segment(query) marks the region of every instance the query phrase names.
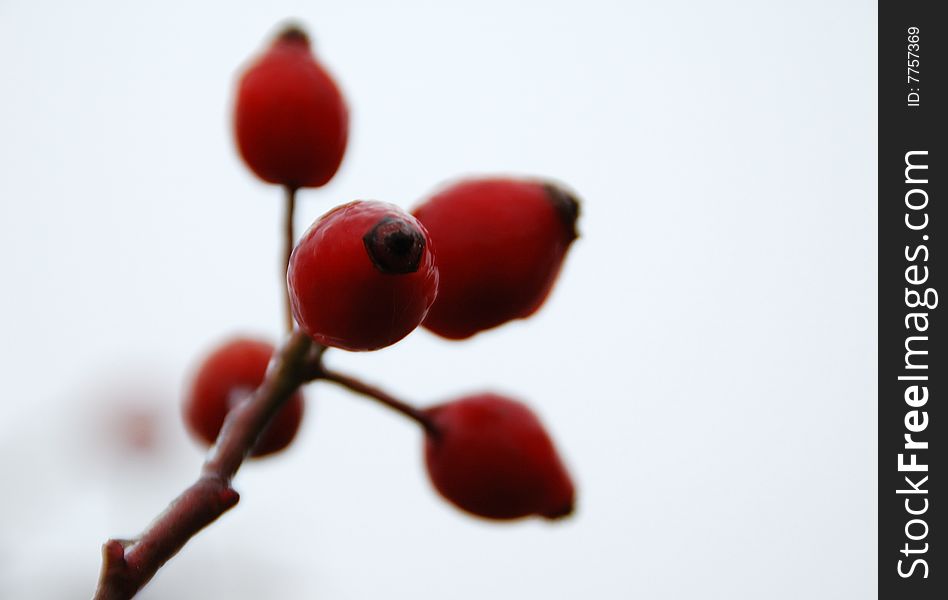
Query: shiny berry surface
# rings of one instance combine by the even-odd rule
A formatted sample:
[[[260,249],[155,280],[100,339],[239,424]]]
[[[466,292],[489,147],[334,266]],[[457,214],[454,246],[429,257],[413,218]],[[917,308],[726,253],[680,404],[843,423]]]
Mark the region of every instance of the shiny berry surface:
[[[301,329],[319,343],[352,351],[375,350],[393,344],[413,331],[424,318],[437,295],[438,275],[432,245],[424,228],[416,219],[395,205],[372,201],[357,201],[336,208],[317,220],[302,238],[291,256],[287,280],[293,314]]]
[[[440,191],[416,208],[413,213],[426,227],[436,247],[440,279],[438,299],[425,320],[424,327],[445,338],[463,339],[515,319],[528,317],[539,309],[548,295],[556,279],[567,251],[577,236],[575,226],[579,205],[573,196],[558,186],[538,181],[495,178],[462,181]]]
[[[574,486],[545,429],[533,412],[522,403],[500,395],[486,393],[466,397],[431,408],[427,411],[433,421],[434,433],[427,434],[425,456],[429,477],[440,494],[456,506],[472,514],[491,519],[513,519],[534,515],[552,519],[566,516],[572,512],[574,503]]]
[[[252,393],[263,381],[269,363],[274,352],[274,346],[266,342],[247,338],[235,338],[221,345],[204,359],[196,373],[185,398],[183,413],[185,423],[194,437],[209,446],[215,442],[228,412],[249,398]],[[258,439],[251,453],[252,457],[260,457],[283,450],[292,442],[299,428],[303,413],[303,396],[297,391],[282,407]]]
[[[254,173],[264,181],[294,188],[322,186],[330,180],[340,166],[347,143],[348,131],[348,110],[337,85],[313,55],[308,37],[302,30],[292,27],[283,31],[266,51],[249,66],[240,78],[237,88],[234,122],[236,141],[241,157]]]

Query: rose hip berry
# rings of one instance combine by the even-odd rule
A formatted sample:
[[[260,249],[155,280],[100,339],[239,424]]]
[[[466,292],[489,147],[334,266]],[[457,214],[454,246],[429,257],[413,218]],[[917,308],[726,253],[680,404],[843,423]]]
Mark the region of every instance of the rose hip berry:
[[[253,391],[262,383],[269,363],[274,351],[274,346],[266,342],[243,338],[235,338],[223,344],[208,356],[200,366],[186,395],[183,410],[184,421],[193,435],[207,445],[212,445],[216,440],[228,412],[241,403],[248,400]],[[259,457],[278,452],[289,445],[297,433],[303,413],[303,396],[297,391],[280,409],[258,439],[250,456]]]
[[[568,249],[577,236],[575,225],[579,210],[578,201],[569,193],[556,185],[539,181],[494,178],[462,181],[437,193],[414,210],[414,214],[426,227],[436,247],[440,278],[438,298],[422,326],[447,339],[462,339],[518,318],[526,318],[538,310],[551,290]]]
[[[466,397],[430,408],[426,411],[432,420],[432,431],[427,434],[425,458],[429,477],[439,493],[449,501],[467,512],[490,519],[514,519],[535,514],[552,519],[569,515],[573,509],[575,492],[571,479],[544,428],[532,411],[522,403],[496,394],[485,393]]]
[[[395,343],[414,330],[425,317],[437,294],[438,274],[430,241],[424,227],[413,217],[394,205],[372,201],[357,201],[335,208],[316,221],[299,242],[290,259],[287,280],[293,314],[301,329],[321,344],[354,351],[375,350]]]
[[[330,180],[339,167],[346,147],[348,132],[348,112],[342,96],[333,79],[314,58],[307,35],[298,27],[287,27],[275,40],[269,49],[248,68],[239,80],[235,106],[235,135],[241,156],[254,173],[263,180],[293,188],[322,186]]]

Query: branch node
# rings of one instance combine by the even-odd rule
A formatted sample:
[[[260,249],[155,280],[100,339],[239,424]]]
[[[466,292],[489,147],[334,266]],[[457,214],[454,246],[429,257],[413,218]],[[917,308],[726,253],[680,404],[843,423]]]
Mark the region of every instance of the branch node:
[[[237,504],[240,497],[237,491],[230,487],[226,487],[219,491],[218,500],[221,504],[224,511],[228,510]]]
[[[125,548],[133,542],[129,540],[125,540],[109,539],[103,546],[103,560],[105,564],[105,570],[110,571],[124,570],[128,568],[125,559]]]

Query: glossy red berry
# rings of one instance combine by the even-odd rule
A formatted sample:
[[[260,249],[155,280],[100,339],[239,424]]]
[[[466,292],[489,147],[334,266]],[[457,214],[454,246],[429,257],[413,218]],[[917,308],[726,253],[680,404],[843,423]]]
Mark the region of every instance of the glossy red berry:
[[[490,393],[470,396],[427,409],[434,428],[426,436],[426,463],[429,476],[439,493],[456,506],[475,515],[492,519],[512,519],[533,515],[554,519],[571,514],[574,503],[574,486],[545,429],[531,410],[522,403],[499,395]]]
[[[268,365],[274,352],[274,346],[266,342],[243,338],[235,338],[221,345],[205,359],[198,369],[185,398],[183,414],[187,427],[196,438],[208,445],[212,445],[216,440],[228,412],[233,408],[249,398],[251,393],[263,382]],[[251,453],[252,457],[259,457],[280,451],[289,445],[297,433],[303,413],[303,398],[301,392],[296,392],[279,411],[258,439]]]
[[[372,201],[357,201],[335,208],[316,221],[299,242],[291,257],[287,277],[293,314],[301,329],[319,343],[353,351],[375,350],[395,343],[416,328],[426,315],[437,294],[438,274],[430,241],[424,227],[413,217],[394,205]]]
[[[414,210],[414,214],[426,227],[437,249],[437,261],[440,275],[439,296],[423,325],[435,333],[449,339],[463,339],[514,319],[527,317],[537,311],[548,295],[560,270],[566,252],[577,235],[575,225],[579,210],[578,201],[569,193],[556,185],[539,181],[497,178],[461,181],[437,193]]]
[[[239,152],[246,163],[256,175],[265,181],[294,188],[322,186],[330,180],[339,167],[346,147],[348,132],[348,112],[341,93],[332,78],[314,58],[307,35],[299,28],[289,27],[278,36],[269,49],[244,72],[238,83],[235,107],[235,133]]]

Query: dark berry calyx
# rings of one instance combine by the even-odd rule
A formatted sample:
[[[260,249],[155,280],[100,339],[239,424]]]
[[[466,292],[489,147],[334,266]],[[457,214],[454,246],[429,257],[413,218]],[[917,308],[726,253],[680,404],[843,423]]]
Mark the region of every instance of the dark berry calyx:
[[[556,184],[550,183],[546,183],[543,187],[548,197],[561,219],[564,225],[567,237],[567,241],[570,242],[578,238],[579,234],[576,227],[576,222],[580,213],[580,204],[575,195]]]
[[[367,253],[373,264],[380,272],[387,274],[404,274],[413,273],[418,270],[426,245],[424,234],[417,226],[399,217],[385,217],[374,226],[362,237]]]
[[[571,497],[567,502],[556,507],[550,510],[544,511],[541,515],[548,520],[554,520],[565,519],[573,515],[575,508],[573,499]]]
[[[298,43],[308,47],[310,46],[310,38],[304,29],[300,26],[292,22],[284,27],[277,36],[277,41],[282,42]]]

